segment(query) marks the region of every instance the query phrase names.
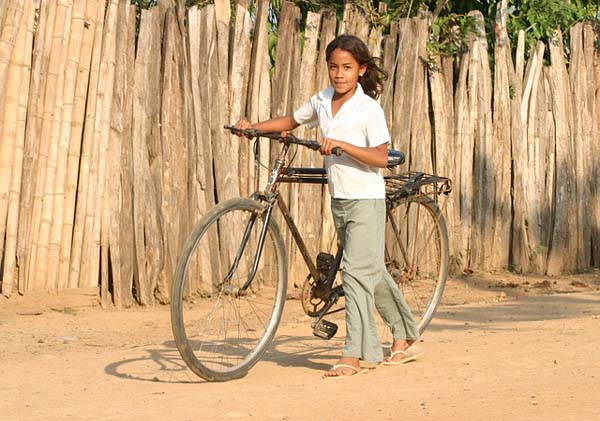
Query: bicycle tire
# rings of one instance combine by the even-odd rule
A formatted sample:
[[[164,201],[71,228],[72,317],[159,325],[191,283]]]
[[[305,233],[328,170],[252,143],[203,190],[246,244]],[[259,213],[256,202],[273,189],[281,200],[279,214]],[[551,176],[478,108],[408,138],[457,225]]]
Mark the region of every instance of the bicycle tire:
[[[447,229],[445,220],[436,202],[427,196],[415,195],[396,201],[389,211],[386,226],[386,249],[385,253],[386,267],[400,288],[417,322],[419,333],[423,333],[429,324],[441,300],[448,274],[449,250]]]
[[[265,216],[264,205],[256,200],[248,198],[237,198],[223,202],[212,209],[201,219],[185,243],[176,269],[171,304],[171,324],[176,345],[187,366],[197,375],[208,381],[227,381],[245,376],[250,368],[260,359],[271,344],[280,321],[285,301],[287,282],[287,263],[284,243],[277,223],[271,218],[269,222],[262,252],[255,277],[246,293],[239,293],[250,272]],[[254,216],[256,221],[252,226],[244,252],[235,270],[231,270],[239,247],[230,244],[240,244],[249,220]],[[223,281],[228,273],[232,273],[231,280]],[[222,316],[222,320],[212,323],[213,319]],[[240,224],[240,217],[246,224]]]

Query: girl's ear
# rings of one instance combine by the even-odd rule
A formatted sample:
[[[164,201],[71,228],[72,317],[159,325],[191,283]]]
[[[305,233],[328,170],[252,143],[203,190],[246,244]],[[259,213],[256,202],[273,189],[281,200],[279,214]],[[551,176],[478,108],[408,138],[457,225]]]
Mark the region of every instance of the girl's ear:
[[[366,73],[367,67],[368,67],[367,64],[366,64],[359,66],[359,75],[362,76]]]

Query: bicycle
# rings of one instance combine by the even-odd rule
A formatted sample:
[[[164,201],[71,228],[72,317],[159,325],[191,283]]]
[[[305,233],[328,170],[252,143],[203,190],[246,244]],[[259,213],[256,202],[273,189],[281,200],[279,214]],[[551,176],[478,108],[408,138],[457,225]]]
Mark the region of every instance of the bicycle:
[[[302,288],[302,306],[305,313],[314,318],[312,325],[314,335],[330,340],[336,333],[337,326],[323,318],[344,308],[331,309],[344,294],[342,286],[335,283],[342,259],[343,250],[340,246],[334,255],[322,252],[313,260],[278,188],[281,183],[303,183],[326,184],[325,168],[290,168],[287,157],[291,145],[299,145],[315,150],[319,150],[319,142],[301,139],[289,133],[242,130],[226,125],[226,130],[254,138],[256,146],[262,137],[280,142],[281,146],[265,188],[246,198],[233,198],[220,203],[203,216],[185,242],[175,273],[171,305],[171,322],[176,345],[184,361],[194,373],[208,381],[225,381],[243,377],[262,356],[272,342],[280,321],[286,297],[287,277],[286,251],[280,226],[273,216],[274,207],[278,207],[308,269],[308,274]],[[385,176],[387,209],[385,265],[403,292],[418,323],[419,331],[423,332],[431,320],[442,296],[448,272],[448,236],[445,222],[437,201],[439,195],[451,193],[451,183],[449,179],[419,172]],[[388,154],[388,169],[402,164],[406,158],[402,152],[390,150]]]

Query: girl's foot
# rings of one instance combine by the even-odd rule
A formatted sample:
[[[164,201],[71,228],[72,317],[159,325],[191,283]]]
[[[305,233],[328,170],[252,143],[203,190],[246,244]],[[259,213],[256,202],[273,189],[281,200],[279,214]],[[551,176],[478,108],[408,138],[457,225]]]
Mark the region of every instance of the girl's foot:
[[[358,358],[348,357],[342,357],[332,368],[324,373],[323,376],[328,378],[333,377],[347,377],[355,375],[361,373],[360,362]]]
[[[411,346],[415,343],[415,340],[395,340],[392,345],[391,350],[391,355],[384,359],[384,363],[390,363],[399,362],[405,359],[405,354],[400,351],[405,351]]]

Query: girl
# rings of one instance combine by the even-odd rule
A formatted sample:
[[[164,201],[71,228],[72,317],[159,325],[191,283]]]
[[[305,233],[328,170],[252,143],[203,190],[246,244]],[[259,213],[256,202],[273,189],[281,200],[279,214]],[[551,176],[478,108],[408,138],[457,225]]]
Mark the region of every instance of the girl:
[[[323,377],[330,379],[339,379],[366,372],[360,368],[360,361],[382,362],[383,356],[372,309],[374,305],[394,335],[390,356],[383,361],[386,366],[414,360],[422,351],[415,346],[411,346],[419,336],[415,321],[400,291],[386,269],[384,262],[384,233],[386,213],[384,181],[378,170],[387,165],[387,147],[390,137],[381,107],[375,100],[381,91],[383,81],[387,76],[379,66],[376,58],[371,57],[366,45],[354,35],[340,35],[326,47],[326,58],[331,86],[316,94],[303,106],[291,115],[276,118],[255,124],[242,120],[236,126],[242,129],[250,128],[269,131],[289,131],[303,124],[313,127],[319,125],[322,139],[320,151],[325,157],[333,217],[340,242],[344,245],[343,260],[343,287],[345,295],[346,321],[346,339],[342,357]],[[343,152],[341,156],[332,155],[332,150],[339,146]]]

